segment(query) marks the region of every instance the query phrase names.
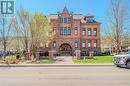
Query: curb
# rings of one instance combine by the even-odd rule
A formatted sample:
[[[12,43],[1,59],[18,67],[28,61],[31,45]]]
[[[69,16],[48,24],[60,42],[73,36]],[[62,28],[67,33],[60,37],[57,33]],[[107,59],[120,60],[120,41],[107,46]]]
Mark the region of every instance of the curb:
[[[0,67],[82,67],[95,66],[114,66],[114,64],[1,64]]]

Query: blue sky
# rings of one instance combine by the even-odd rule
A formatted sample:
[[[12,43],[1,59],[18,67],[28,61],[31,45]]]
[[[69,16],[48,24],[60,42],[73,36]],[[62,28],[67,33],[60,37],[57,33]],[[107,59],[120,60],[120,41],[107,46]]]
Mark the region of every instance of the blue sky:
[[[45,14],[46,15],[54,13],[57,13],[59,10],[61,13],[65,5],[67,7],[69,11],[74,11],[72,12],[77,13],[85,15],[89,13],[95,15],[95,19],[100,22],[102,23],[101,30],[103,31],[104,24],[105,22],[105,18],[107,14],[107,10],[109,9],[109,4],[110,0],[15,0],[15,7],[16,5],[15,9],[17,10],[21,7],[22,7],[33,13],[34,12],[41,12]],[[130,9],[130,0],[123,0],[129,7]]]

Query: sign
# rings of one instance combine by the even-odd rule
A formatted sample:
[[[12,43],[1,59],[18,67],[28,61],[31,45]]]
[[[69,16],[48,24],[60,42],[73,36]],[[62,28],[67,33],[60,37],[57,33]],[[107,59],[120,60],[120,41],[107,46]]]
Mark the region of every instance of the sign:
[[[0,1],[0,14],[7,15],[8,16],[9,15],[13,15],[14,13],[14,1],[12,0],[4,0]]]

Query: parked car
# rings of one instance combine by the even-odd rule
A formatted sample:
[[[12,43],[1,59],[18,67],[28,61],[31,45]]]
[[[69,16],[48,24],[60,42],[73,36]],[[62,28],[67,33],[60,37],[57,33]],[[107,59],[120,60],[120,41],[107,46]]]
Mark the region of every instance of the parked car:
[[[113,57],[113,61],[116,66],[121,67],[125,67],[129,69],[130,69],[130,51],[129,51],[125,54],[120,55],[116,55]]]

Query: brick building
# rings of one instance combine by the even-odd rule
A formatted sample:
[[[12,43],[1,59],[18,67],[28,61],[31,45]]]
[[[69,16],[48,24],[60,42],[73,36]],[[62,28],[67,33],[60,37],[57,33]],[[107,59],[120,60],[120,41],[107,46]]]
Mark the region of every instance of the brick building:
[[[91,51],[94,51],[96,53],[100,52],[100,23],[94,20],[94,16],[90,14],[84,16],[81,14],[74,14],[73,12],[69,12],[66,7],[65,7],[61,13],[59,12],[56,14],[50,14],[49,16],[51,24],[53,28],[54,37],[52,41],[48,44],[47,42],[44,49],[46,51],[50,50],[54,50],[57,51],[58,54],[63,55],[72,55],[75,51],[76,50],[81,50],[81,53],[84,54],[89,55],[87,54]]]

